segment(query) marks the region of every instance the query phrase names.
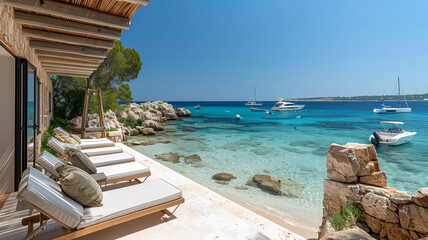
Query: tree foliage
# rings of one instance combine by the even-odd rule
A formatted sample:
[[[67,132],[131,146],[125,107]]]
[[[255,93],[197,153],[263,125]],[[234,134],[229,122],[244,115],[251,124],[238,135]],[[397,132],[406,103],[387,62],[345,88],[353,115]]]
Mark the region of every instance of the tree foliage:
[[[114,106],[118,105],[117,100],[118,99],[122,101],[128,102],[132,101],[131,93],[129,85],[125,82],[129,82],[137,78],[141,69],[142,63],[138,52],[134,49],[124,48],[120,41],[115,41],[114,48],[109,51],[106,59],[90,77],[88,80],[88,86],[93,88],[102,90],[103,104],[105,106],[105,110],[114,108]]]
[[[55,116],[64,118],[69,119],[82,114],[83,108],[84,97],[85,89],[87,84],[86,79],[82,78],[75,77],[59,76],[50,76],[53,87],[53,96],[54,112]]]

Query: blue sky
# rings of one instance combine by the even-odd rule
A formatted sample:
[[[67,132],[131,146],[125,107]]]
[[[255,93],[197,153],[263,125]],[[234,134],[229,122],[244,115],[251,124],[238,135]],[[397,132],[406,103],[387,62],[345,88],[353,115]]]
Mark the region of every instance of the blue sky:
[[[259,100],[274,100],[279,97],[287,98],[321,96],[341,96],[395,94],[397,75],[401,78],[405,93],[428,93],[428,1],[364,1],[326,0],[320,1],[296,0],[292,1],[284,0],[220,0],[214,1],[192,0],[152,0],[148,6],[140,8],[132,20],[131,29],[123,32],[122,41],[125,47],[137,49],[142,59],[143,66],[138,78],[130,84],[134,100],[187,100],[191,101],[206,100],[249,100],[253,98],[253,87],[257,88]]]

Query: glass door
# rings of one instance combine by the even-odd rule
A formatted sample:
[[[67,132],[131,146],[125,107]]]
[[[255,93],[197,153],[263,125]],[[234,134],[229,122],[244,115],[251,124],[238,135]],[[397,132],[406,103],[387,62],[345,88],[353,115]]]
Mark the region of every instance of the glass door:
[[[40,87],[40,83],[37,77],[36,68],[32,65],[28,63],[27,78],[27,124],[26,151],[27,155],[26,158],[28,163],[32,163],[33,166],[35,166],[35,161],[37,145],[37,137],[39,133],[39,120],[40,100],[39,91]]]

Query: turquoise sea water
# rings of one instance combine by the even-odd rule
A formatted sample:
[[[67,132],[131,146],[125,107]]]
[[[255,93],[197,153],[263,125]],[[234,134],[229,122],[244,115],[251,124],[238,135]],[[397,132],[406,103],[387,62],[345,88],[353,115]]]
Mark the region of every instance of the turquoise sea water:
[[[373,131],[381,130],[379,122],[385,120],[403,121],[405,130],[415,130],[419,133],[410,143],[400,146],[381,146],[377,148],[381,169],[387,172],[389,186],[406,191],[411,194],[421,187],[428,185],[428,102],[424,102],[409,102],[414,112],[406,114],[378,115],[372,112],[372,108],[380,106],[380,102],[305,102],[306,106],[301,112],[267,114],[262,112],[253,112],[241,102],[169,102],[176,107],[188,107],[192,112],[192,117],[178,120],[165,127],[176,129],[175,132],[164,131],[155,136],[129,138],[130,141],[148,141],[154,139],[172,140],[171,142],[145,146],[132,146],[137,150],[155,159],[155,154],[177,152],[183,155],[197,154],[201,156],[203,165],[186,164],[183,159],[177,164],[157,160],[163,164],[204,185],[228,197],[235,198],[253,205],[276,212],[284,221],[306,227],[316,231],[320,223],[322,214],[323,181],[326,177],[326,160],[328,147],[332,143],[344,144],[348,142],[369,143],[368,138]],[[257,188],[250,187],[246,190],[235,189],[236,186],[243,186],[255,174],[264,174],[291,178],[304,186],[303,198],[292,198],[272,195]],[[220,172],[229,172],[238,177],[226,185],[221,185],[212,180],[211,176]],[[263,108],[267,109],[273,106],[274,102],[263,102]],[[201,104],[201,110],[192,109],[195,104]],[[235,114],[239,114],[244,118],[240,120],[234,119]]]

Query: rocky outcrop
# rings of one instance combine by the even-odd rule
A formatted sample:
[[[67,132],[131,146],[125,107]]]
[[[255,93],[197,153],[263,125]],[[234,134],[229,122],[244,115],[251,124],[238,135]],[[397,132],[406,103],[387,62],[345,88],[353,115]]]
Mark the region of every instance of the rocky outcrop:
[[[178,117],[189,117],[191,116],[191,112],[187,109],[183,108],[178,108],[177,110],[176,108],[176,113]]]
[[[196,154],[192,154],[194,155],[184,156],[185,162],[185,163],[189,164],[198,163],[196,162],[201,162],[202,160],[200,156]]]
[[[153,120],[147,120],[143,122],[142,125],[145,128],[151,128],[157,131],[163,130],[163,128],[162,124]]]
[[[152,128],[142,128],[142,126],[140,131],[139,131],[141,135],[145,136],[148,135],[155,135],[157,134],[155,130]]]
[[[214,175],[213,174],[212,179],[216,180],[229,181],[233,179],[236,179],[236,177],[229,173],[218,173]]]
[[[298,183],[290,178],[277,177],[273,177],[269,175],[263,174],[255,174],[252,179],[247,182],[247,185],[250,186],[257,187],[265,191],[275,195],[280,195],[292,198],[302,198],[303,194],[304,186]]]
[[[324,180],[323,219],[320,229],[319,238],[324,239],[349,239],[350,234],[349,230],[341,231],[332,233],[325,229],[331,229],[329,223],[328,218],[333,216],[343,211],[343,205],[355,202],[363,211],[364,222],[357,222],[357,225],[366,230],[373,237],[377,239],[419,239],[428,236],[428,188],[420,188],[413,196],[409,196],[406,192],[391,188],[387,186],[387,177],[385,172],[380,170],[376,152],[373,146],[364,144],[349,143],[345,145],[332,144],[329,149],[327,160],[327,175],[330,179]]]
[[[168,152],[170,153],[165,153],[157,155],[155,155],[156,158],[161,160],[170,162],[176,164],[176,163],[180,163],[180,158],[183,156],[175,152]]]
[[[337,232],[331,232],[324,235],[321,239],[322,240],[353,240],[357,239],[364,240],[376,240],[367,233],[363,230],[359,228],[351,228],[353,229],[349,229]]]

